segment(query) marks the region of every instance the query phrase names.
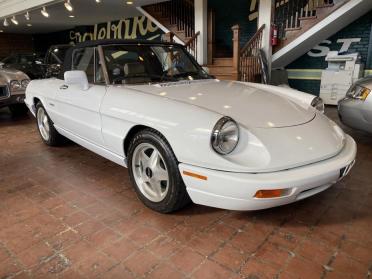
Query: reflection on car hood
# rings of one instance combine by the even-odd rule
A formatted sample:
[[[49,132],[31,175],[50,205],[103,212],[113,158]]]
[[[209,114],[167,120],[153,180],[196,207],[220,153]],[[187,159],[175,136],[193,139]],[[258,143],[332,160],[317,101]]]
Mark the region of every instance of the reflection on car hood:
[[[168,83],[153,85],[142,85],[134,86],[135,89],[143,92],[168,98],[200,107],[231,117],[238,122],[248,127],[261,128],[274,128],[294,126],[303,124],[312,120],[315,116],[314,111],[310,108],[306,109],[285,98],[264,90],[257,89],[245,84],[231,81],[204,80],[198,81],[191,81]]]

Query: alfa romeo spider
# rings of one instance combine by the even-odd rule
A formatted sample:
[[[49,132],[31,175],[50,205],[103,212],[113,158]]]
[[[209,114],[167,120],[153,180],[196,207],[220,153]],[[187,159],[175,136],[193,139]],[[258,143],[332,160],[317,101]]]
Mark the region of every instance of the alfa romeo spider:
[[[37,121],[37,127],[43,141],[50,146],[56,145],[65,137],[102,156],[129,169],[129,174],[138,197],[147,206],[154,210],[165,213],[180,209],[191,201],[197,204],[233,210],[257,210],[286,204],[301,200],[325,190],[345,176],[353,165],[356,153],[355,141],[323,114],[324,107],[320,98],[288,88],[243,82],[218,80],[209,75],[182,46],[177,44],[119,40],[83,42],[67,50],[62,77],[31,81],[26,91],[26,103]]]

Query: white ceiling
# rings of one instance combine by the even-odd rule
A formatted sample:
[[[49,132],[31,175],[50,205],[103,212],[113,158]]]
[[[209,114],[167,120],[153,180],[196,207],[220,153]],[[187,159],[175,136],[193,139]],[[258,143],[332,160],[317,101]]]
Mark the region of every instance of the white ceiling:
[[[132,5],[128,5],[125,0],[101,0],[101,3],[97,4],[95,0],[71,0],[74,10],[70,13],[65,8],[63,2],[52,3],[52,5],[47,6],[47,10],[50,15],[49,19],[42,16],[40,12],[41,9],[38,5],[35,10],[30,11],[31,20],[27,22],[24,16],[25,11],[23,10],[17,11],[16,19],[19,21],[19,26],[15,25],[10,21],[10,17],[7,18],[11,26],[5,27],[3,25],[4,18],[0,18],[0,29],[5,33],[22,33],[27,34],[46,33],[64,30],[72,28],[76,26],[92,25],[99,23],[121,19],[140,15],[136,7],[164,1],[165,0],[131,0],[135,3]],[[7,0],[0,0],[0,8],[3,2],[7,2]],[[27,23],[33,24],[28,28]],[[70,18],[69,15],[74,15],[74,18]]]

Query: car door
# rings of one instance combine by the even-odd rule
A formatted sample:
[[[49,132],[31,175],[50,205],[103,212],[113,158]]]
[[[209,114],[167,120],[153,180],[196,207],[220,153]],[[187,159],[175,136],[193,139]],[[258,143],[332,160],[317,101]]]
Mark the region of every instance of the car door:
[[[76,49],[72,54],[72,70],[81,70],[86,72],[90,85],[88,90],[83,90],[80,85],[69,85],[63,84],[57,89],[56,100],[56,109],[58,112],[58,121],[57,125],[69,132],[96,145],[103,146],[103,138],[101,132],[101,124],[100,107],[103,99],[106,93],[106,84],[96,81],[96,70],[95,62],[97,57],[95,48],[88,47],[86,48]]]

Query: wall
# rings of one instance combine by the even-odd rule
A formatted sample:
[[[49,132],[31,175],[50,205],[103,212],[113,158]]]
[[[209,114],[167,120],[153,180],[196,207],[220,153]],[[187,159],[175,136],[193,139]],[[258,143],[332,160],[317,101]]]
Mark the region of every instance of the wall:
[[[32,52],[33,50],[33,39],[32,35],[14,34],[0,33],[0,59],[4,58],[14,53],[19,53]]]
[[[328,63],[325,61],[325,57],[330,50],[347,53],[359,52],[361,56],[361,60],[365,67],[366,68],[365,75],[372,75],[372,40],[371,36],[372,18],[372,11],[358,19],[337,33],[313,48],[312,50],[287,66],[290,86],[303,91],[317,95],[319,94],[320,86],[321,70],[326,68]]]
[[[68,44],[66,43],[74,44],[90,40],[105,39],[132,39],[155,40],[160,40],[163,33],[159,28],[144,16],[140,16],[136,17],[109,22],[100,23],[90,26],[79,26],[73,29],[55,33],[34,35],[35,39],[35,48],[39,51],[46,51],[50,45],[59,44]]]

